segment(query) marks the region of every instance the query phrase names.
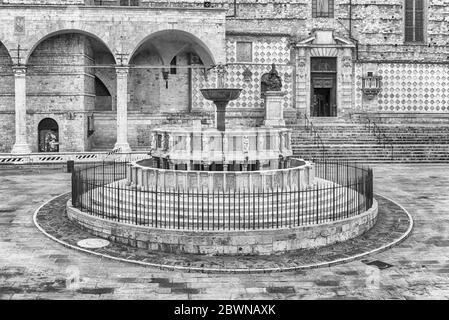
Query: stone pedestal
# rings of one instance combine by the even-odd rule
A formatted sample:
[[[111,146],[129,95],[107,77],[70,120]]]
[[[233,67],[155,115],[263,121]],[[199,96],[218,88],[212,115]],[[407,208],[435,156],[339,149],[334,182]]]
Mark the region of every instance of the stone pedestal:
[[[265,94],[265,116],[264,125],[267,126],[274,127],[285,126],[285,122],[283,112],[283,97],[285,96],[285,92],[277,91],[266,91]]]

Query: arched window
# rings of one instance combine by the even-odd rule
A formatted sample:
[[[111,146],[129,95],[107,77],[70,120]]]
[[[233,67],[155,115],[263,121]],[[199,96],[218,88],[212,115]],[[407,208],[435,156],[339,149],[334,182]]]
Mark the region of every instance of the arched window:
[[[59,129],[58,125],[56,121],[50,118],[46,118],[39,122],[38,129],[38,148],[39,152],[59,152]]]

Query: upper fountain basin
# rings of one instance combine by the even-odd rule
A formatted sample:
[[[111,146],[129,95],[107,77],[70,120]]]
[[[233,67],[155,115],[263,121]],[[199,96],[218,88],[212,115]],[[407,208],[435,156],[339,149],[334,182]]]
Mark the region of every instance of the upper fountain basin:
[[[243,89],[229,88],[213,88],[211,89],[201,89],[201,91],[205,99],[213,101],[229,101],[233,100],[238,99],[242,90]]]

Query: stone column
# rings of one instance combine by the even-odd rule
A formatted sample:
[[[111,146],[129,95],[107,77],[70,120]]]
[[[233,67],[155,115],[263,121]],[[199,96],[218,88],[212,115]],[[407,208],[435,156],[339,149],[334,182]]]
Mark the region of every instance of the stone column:
[[[122,153],[130,152],[131,149],[128,143],[128,136],[127,109],[128,95],[127,84],[128,78],[129,68],[120,66],[121,67],[116,67],[117,85],[117,141],[114,147],[116,149],[120,148]]]
[[[24,154],[31,153],[31,149],[27,142],[27,132],[26,109],[26,66],[14,66],[13,69],[15,81],[15,143],[12,149],[11,154]]]

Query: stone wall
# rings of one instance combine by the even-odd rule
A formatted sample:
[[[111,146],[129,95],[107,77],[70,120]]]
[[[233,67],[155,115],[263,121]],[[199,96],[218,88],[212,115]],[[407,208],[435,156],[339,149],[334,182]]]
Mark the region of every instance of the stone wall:
[[[87,0],[0,0],[0,4],[13,4],[34,5],[44,5],[42,4],[49,5],[60,5],[85,4]]]
[[[14,111],[14,76],[12,68],[12,61],[5,47],[0,42],[0,120],[0,152],[9,152],[14,143],[15,135],[14,118],[15,120]]]
[[[27,90],[29,144],[37,151],[37,125],[45,116],[55,119],[60,127],[61,151],[80,151],[98,147],[112,148],[116,125],[115,117],[108,112],[96,122],[96,132],[92,138],[87,138],[87,117],[95,108],[94,81],[96,76],[105,84],[112,96],[112,110],[116,109],[116,77],[113,65],[120,60],[109,53],[123,52],[131,56],[146,37],[157,31],[175,29],[183,30],[195,36],[209,48],[216,61],[229,63],[227,82],[230,86],[243,88],[240,100],[230,103],[228,113],[230,123],[242,125],[262,123],[264,114],[263,101],[260,96],[260,78],[275,62],[284,85],[284,111],[306,113],[310,106],[310,53],[294,46],[313,35],[316,30],[332,30],[333,35],[352,42],[355,47],[342,49],[338,54],[338,116],[360,111],[394,113],[448,114],[449,102],[445,88],[449,80],[446,75],[449,62],[449,3],[439,0],[427,0],[426,41],[421,44],[404,44],[404,0],[352,0],[352,33],[349,32],[349,0],[335,0],[335,18],[312,18],[312,0],[239,0],[235,17],[233,0],[213,1],[213,7],[227,6],[227,11],[200,9],[203,2],[198,0],[142,1],[142,8],[101,8],[89,7],[93,1],[75,0],[46,1],[38,0],[1,0],[0,4],[15,4],[19,6],[2,6],[0,12],[0,143],[0,151],[10,151],[14,138],[14,78],[9,57],[16,63],[14,50],[19,42],[25,50],[23,59],[30,55],[29,64],[43,64],[42,68],[28,67]],[[176,75],[170,75],[167,89],[160,69],[131,69],[129,76],[128,108],[130,112],[129,139],[132,146],[145,146],[149,135],[148,130],[164,122],[164,117],[188,115],[190,108],[195,112],[203,112],[213,117],[214,104],[202,98],[199,88],[216,86],[216,74],[198,67],[190,72],[179,67]],[[361,93],[361,78],[370,72],[383,77],[383,87],[379,95],[370,100]],[[236,41],[248,41],[253,43],[253,60],[249,63],[236,61]],[[160,63],[156,57],[140,52],[130,62],[140,65]],[[78,35],[60,35],[40,43],[41,39],[62,30],[77,30]],[[110,68],[77,68],[67,66],[68,64],[109,64]],[[187,65],[187,55],[183,53],[178,56],[178,64]],[[50,4],[81,4],[75,7],[45,6]],[[64,65],[60,67],[44,67],[49,64]],[[98,51],[98,42],[105,47]],[[191,94],[189,86],[190,77],[192,81]],[[140,112],[140,117],[133,112]]]
[[[448,65],[449,50],[448,29],[449,13],[446,3],[436,0],[427,0],[425,31],[426,35],[424,43],[408,44],[404,42],[404,0],[380,1],[352,0],[352,33],[349,32],[349,0],[335,0],[335,18],[312,18],[311,0],[283,1],[266,1],[246,0],[238,3],[235,17],[228,17],[227,22],[228,43],[230,38],[229,34],[253,35],[259,39],[265,39],[273,35],[288,34],[291,41],[297,43],[313,35],[315,30],[332,30],[335,36],[343,37],[354,43],[354,49],[344,54],[339,54],[338,75],[338,115],[362,111],[399,112],[446,113],[444,82],[442,74]],[[311,103],[309,77],[310,53],[298,49],[295,53],[296,58],[295,83],[293,104],[300,112],[307,113]],[[373,66],[367,69],[377,75],[383,75],[391,69],[396,75],[383,83],[384,92],[370,101],[361,92],[361,77],[367,75],[366,66],[368,62]],[[420,67],[423,70],[435,71],[435,75],[429,75],[427,80],[409,81]],[[427,97],[425,92],[409,97],[411,86],[414,82],[421,86],[422,90],[428,90]],[[348,58],[354,62],[346,69],[344,60]],[[227,14],[233,15],[233,9],[231,5]],[[416,62],[429,63],[415,67]],[[431,101],[440,105],[431,107]]]
[[[162,75],[162,69],[157,67],[153,68],[144,68],[144,66],[155,66],[162,65],[162,61],[155,53],[144,51],[136,56],[131,63],[137,67],[133,68],[129,72],[128,89],[129,99],[128,110],[137,110],[146,113],[170,113],[187,112],[189,108],[190,93],[189,90],[189,70],[184,67],[188,65],[188,54],[184,52],[176,55],[176,64],[179,68],[174,67],[176,74],[170,73],[168,77],[168,86]]]
[[[356,66],[356,81],[355,83],[357,111],[370,112],[395,113],[449,113],[449,96],[446,89],[449,84],[449,64],[413,63],[378,63],[361,63]],[[361,89],[362,85],[361,80],[362,75],[365,75],[369,71],[373,71],[382,77],[383,84],[381,93],[372,99],[369,99],[362,95]]]
[[[187,115],[174,113],[172,114],[158,114],[144,113],[138,110],[128,112],[128,142],[133,150],[149,150],[151,139],[150,134],[152,130],[162,125],[175,124],[191,125],[193,120],[205,119],[208,115],[202,114],[191,114]],[[92,137],[92,149],[111,150],[116,142],[116,112],[94,112],[95,132]]]
[[[448,37],[447,39],[449,15],[447,8],[448,3],[438,0],[427,0],[427,42],[421,45],[404,45],[404,15],[403,0],[379,0],[375,1],[361,0],[352,0],[352,36],[359,41],[360,46],[359,51],[361,59],[406,59],[436,61],[434,60],[445,61],[447,56]],[[349,36],[349,0],[335,0],[335,9],[334,18],[312,18],[312,0],[297,0],[293,1],[281,0],[245,0],[237,2],[237,17],[228,17],[227,22],[227,32],[267,33],[266,34],[286,33],[297,39],[303,39],[311,35],[312,31],[316,29],[331,29],[343,36]],[[233,7],[230,3],[228,14],[233,14]]]

